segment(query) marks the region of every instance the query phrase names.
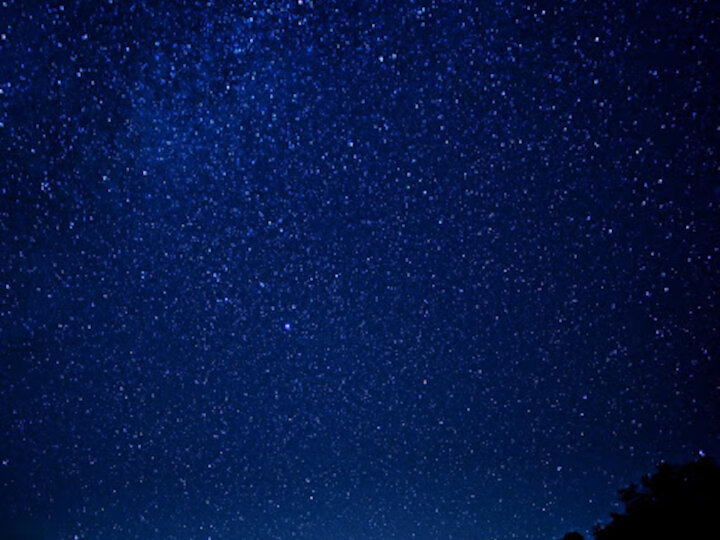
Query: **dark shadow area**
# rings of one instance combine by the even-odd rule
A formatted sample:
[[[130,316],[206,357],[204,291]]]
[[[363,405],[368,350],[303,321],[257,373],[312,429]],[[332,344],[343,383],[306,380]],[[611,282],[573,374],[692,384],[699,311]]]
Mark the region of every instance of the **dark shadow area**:
[[[566,533],[561,540],[584,540],[584,538],[580,533],[576,532],[569,532],[571,533]]]
[[[9,520],[0,520],[0,540],[49,540],[50,536],[48,528],[45,524],[28,520],[17,520],[19,519]]]
[[[595,540],[624,540],[646,538],[720,538],[720,468],[712,458],[704,457],[697,461],[679,465],[664,463],[658,466],[654,474],[642,478],[640,486],[633,484],[619,491],[620,499],[625,507],[624,513],[611,513],[611,522],[595,527],[593,532]],[[565,535],[562,540],[584,540],[581,534],[574,532]]]

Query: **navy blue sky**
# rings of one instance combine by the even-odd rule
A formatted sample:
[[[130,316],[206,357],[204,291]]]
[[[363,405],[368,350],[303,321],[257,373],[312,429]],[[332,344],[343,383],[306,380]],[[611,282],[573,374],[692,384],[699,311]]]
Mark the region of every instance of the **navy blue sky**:
[[[718,10],[709,2],[259,2],[232,7],[216,2],[3,2],[0,14],[0,526],[19,538],[46,539],[540,539],[589,528],[612,510],[616,491],[662,460],[683,461],[720,450],[718,303]]]

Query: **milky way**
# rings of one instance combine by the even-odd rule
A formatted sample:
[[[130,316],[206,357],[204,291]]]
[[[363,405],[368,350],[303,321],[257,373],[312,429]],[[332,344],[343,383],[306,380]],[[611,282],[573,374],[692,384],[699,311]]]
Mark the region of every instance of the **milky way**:
[[[611,512],[616,491],[663,460],[678,462],[720,453],[720,365],[718,361],[718,174],[720,14],[711,1],[559,2],[352,1],[240,2],[140,1],[8,2],[0,8],[0,532],[12,540],[509,539],[555,538],[572,529],[587,531]]]

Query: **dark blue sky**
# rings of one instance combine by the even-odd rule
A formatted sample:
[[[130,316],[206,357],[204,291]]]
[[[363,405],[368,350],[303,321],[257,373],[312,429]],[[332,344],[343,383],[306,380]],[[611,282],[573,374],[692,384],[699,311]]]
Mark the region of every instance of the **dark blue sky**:
[[[253,2],[230,8],[223,2],[4,2],[0,10],[0,523],[10,540],[453,539],[540,539],[588,529],[612,510],[616,491],[663,460],[682,461],[720,452],[720,365],[718,361],[718,93],[720,14],[712,2],[321,2]]]

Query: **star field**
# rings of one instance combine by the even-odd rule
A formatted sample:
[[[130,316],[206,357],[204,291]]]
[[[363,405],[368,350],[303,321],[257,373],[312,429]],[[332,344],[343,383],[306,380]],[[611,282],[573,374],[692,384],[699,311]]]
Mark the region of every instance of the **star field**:
[[[616,491],[662,460],[681,461],[720,453],[720,365],[718,361],[718,174],[720,13],[711,1],[555,2],[379,1],[209,2],[176,1],[7,2],[0,10],[0,537],[19,540],[502,539],[559,538],[567,530],[587,531],[612,510]]]

